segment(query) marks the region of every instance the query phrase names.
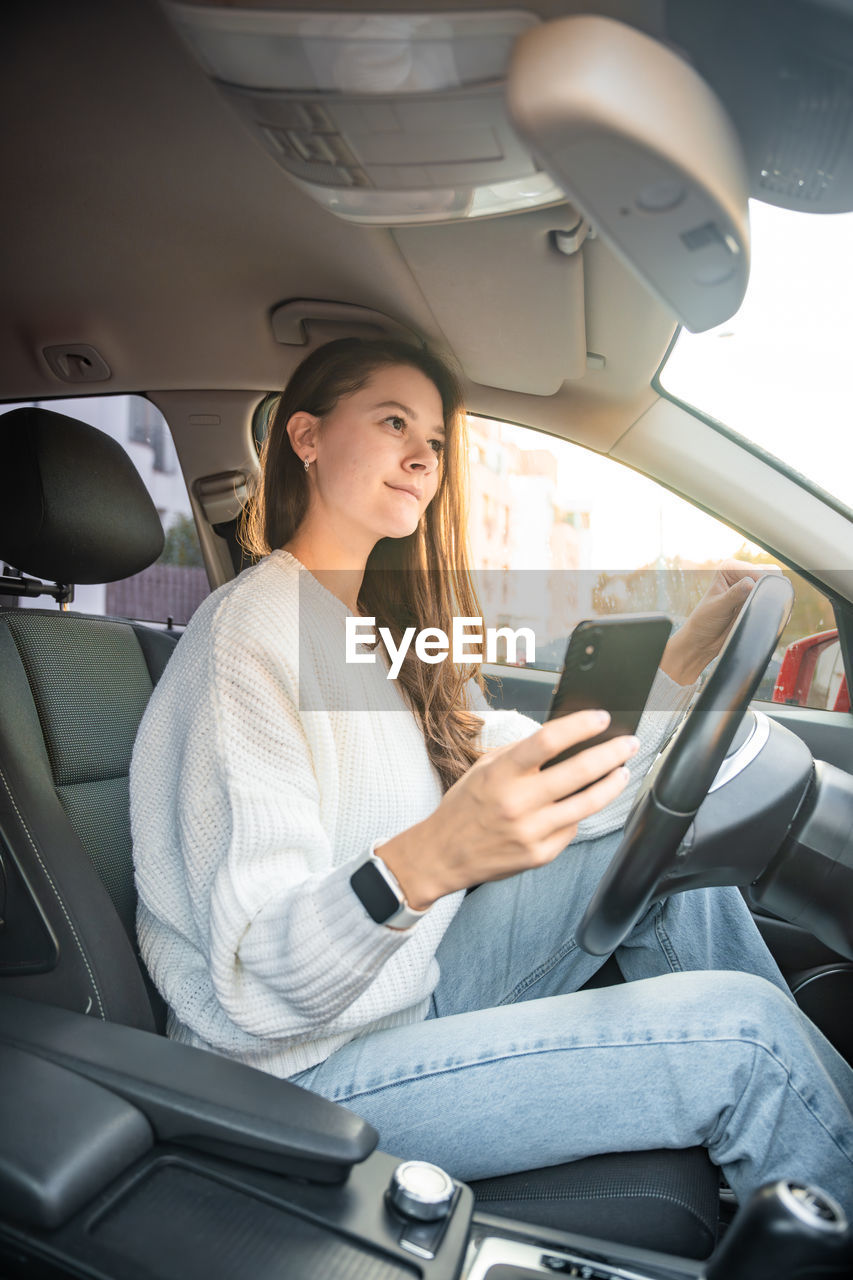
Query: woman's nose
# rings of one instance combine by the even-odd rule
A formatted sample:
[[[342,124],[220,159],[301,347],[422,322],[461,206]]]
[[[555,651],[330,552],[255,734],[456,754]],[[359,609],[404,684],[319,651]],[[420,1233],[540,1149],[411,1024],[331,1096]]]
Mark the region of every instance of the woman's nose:
[[[439,459],[437,453],[433,450],[428,442],[425,442],[423,446],[413,450],[411,455],[407,460],[407,465],[412,469],[423,470],[430,473],[437,468]]]

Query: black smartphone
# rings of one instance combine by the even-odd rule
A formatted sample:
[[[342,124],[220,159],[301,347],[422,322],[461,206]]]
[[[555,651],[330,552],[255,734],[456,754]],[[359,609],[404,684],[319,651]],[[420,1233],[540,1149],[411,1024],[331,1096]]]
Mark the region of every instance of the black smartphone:
[[[555,689],[547,719],[589,709],[603,708],[611,714],[610,723],[606,730],[567,749],[541,767],[547,768],[597,744],[618,736],[635,733],[673,625],[671,619],[661,614],[606,615],[579,623],[570,636],[562,673]]]

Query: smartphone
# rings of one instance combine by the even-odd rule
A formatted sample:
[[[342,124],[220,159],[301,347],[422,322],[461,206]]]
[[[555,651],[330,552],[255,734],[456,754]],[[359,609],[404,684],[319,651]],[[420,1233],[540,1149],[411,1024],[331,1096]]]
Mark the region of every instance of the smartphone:
[[[615,737],[635,733],[672,627],[671,619],[661,614],[607,615],[579,623],[570,636],[562,673],[555,689],[547,719],[589,709],[603,708],[610,713],[611,721],[606,730],[567,749],[547,762],[542,768],[550,767],[590,747]]]

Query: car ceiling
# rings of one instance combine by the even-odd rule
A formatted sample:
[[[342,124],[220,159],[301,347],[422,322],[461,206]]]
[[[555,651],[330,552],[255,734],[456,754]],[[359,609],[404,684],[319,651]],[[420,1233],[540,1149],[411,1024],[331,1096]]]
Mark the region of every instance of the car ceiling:
[[[154,0],[89,0],[83,5],[34,0],[6,12],[0,99],[6,126],[2,148],[5,195],[0,212],[3,288],[0,300],[0,399],[45,398],[70,394],[44,362],[43,347],[64,343],[91,343],[112,367],[111,380],[73,391],[262,390],[281,386],[304,351],[275,342],[269,320],[276,305],[296,298],[355,304],[380,311],[456,355],[466,376],[469,407],[479,412],[536,425],[606,449],[655,398],[649,382],[674,332],[675,321],[597,238],[585,241],[581,266],[552,249],[546,233],[578,222],[570,205],[465,224],[393,230],[349,224],[320,209],[266,154],[189,53]],[[536,0],[523,6],[543,19],[589,11],[621,19],[687,53],[729,107],[743,141],[755,195],[798,208],[798,195],[760,188],[768,148],[780,147],[779,66],[793,67],[803,102],[816,75],[830,85],[830,101],[789,112],[788,127],[836,172],[824,209],[853,207],[853,161],[847,161],[853,60],[850,5],[721,1]],[[251,7],[383,11],[496,8],[495,2],[307,4],[255,0]],[[573,340],[604,359],[563,378]],[[810,143],[834,127],[829,160]],[[534,350],[543,367],[541,378],[530,366]],[[318,326],[315,339],[340,332]]]

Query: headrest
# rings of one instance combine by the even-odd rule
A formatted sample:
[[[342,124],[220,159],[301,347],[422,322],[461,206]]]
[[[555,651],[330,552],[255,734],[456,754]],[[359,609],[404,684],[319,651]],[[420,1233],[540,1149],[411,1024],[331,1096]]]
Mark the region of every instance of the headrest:
[[[6,478],[0,497],[0,557],[19,571],[53,581],[72,584],[101,583],[119,580],[141,571],[160,556],[165,538],[156,508],[130,458],[112,437],[75,419],[43,408],[17,408],[0,417],[0,453]]]

